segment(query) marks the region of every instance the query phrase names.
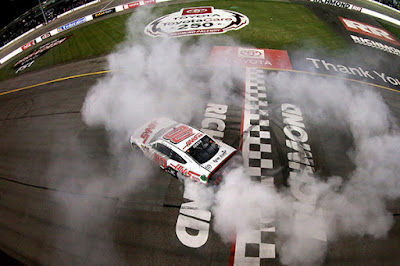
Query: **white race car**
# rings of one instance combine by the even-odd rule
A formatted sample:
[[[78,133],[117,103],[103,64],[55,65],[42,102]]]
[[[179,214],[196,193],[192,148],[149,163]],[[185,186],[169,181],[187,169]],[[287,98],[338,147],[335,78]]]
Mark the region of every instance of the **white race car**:
[[[134,150],[140,149],[146,157],[150,159],[172,175],[182,181],[187,177],[207,185],[217,185],[221,182],[223,174],[227,167],[226,162],[236,153],[236,149],[220,141],[215,140],[203,132],[187,125],[176,122],[166,118],[160,118],[144,125],[134,132],[130,139],[130,142]]]

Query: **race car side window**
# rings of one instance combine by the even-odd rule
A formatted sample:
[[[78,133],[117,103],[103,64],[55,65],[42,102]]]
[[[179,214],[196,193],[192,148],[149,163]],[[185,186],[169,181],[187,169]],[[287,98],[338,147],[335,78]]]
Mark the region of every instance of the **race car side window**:
[[[183,164],[186,164],[186,162],[182,157],[172,150],[171,151],[171,155],[170,157],[171,159]]]
[[[185,164],[186,162],[182,157],[172,150],[164,145],[160,143],[157,143],[153,145],[153,148],[165,155],[169,157],[169,158],[178,162],[181,163]]]
[[[170,157],[170,149],[168,148],[164,145],[160,143],[157,143],[153,145],[153,148],[158,151],[167,156]]]

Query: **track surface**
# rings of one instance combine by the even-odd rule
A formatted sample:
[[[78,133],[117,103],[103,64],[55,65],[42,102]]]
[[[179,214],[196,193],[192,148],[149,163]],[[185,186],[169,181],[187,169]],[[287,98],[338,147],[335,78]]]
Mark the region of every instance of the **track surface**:
[[[0,206],[2,217],[0,221],[1,241],[0,245],[2,249],[25,263],[103,264],[119,263],[160,264],[228,264],[230,255],[230,243],[224,244],[212,230],[206,245],[198,249],[187,248],[176,239],[175,228],[180,206],[184,200],[179,182],[160,171],[155,171],[147,187],[142,191],[116,195],[109,191],[102,194],[91,194],[90,188],[78,186],[99,177],[104,181],[104,171],[112,176],[113,155],[109,151],[109,145],[105,130],[87,127],[81,120],[80,110],[87,91],[98,79],[95,75],[44,85],[33,89],[1,96],[1,110],[0,125],[1,129],[0,188]],[[400,231],[399,217],[395,216],[396,222],[387,239],[377,240],[366,238],[345,238],[332,243],[325,264],[350,263],[362,264],[383,263],[394,264],[400,262],[397,253]],[[329,157],[336,153],[335,149],[346,150],[350,144],[343,141],[343,135],[339,132],[325,131],[311,131],[321,139],[330,138],[329,145],[322,141],[320,149],[313,154],[320,159],[323,167],[336,174],[344,174],[352,167],[345,161]],[[389,91],[382,91],[383,96],[394,111],[398,112],[400,94]],[[241,110],[230,106],[227,122],[228,126],[238,131],[238,119]],[[58,72],[54,68],[34,73],[37,81],[46,80],[50,73]],[[62,66],[63,73],[75,74],[77,63]],[[89,60],[78,64],[94,69],[101,67],[97,61]],[[399,203],[393,202],[390,207],[391,212],[400,213]],[[238,144],[238,140],[230,137],[224,140],[232,145]],[[63,182],[70,184],[75,179],[77,186],[64,186]],[[80,206],[77,210],[68,206]],[[269,260],[267,264],[279,262]],[[20,77],[24,80],[30,74]]]
[[[100,194],[85,185],[98,178],[113,187],[123,177],[114,167],[116,159],[128,158],[126,163],[131,163],[129,150],[120,151],[117,158],[111,150],[105,129],[87,127],[82,121],[80,111],[87,92],[102,74],[70,79],[0,96],[0,236],[0,248],[17,259],[27,264],[163,264],[228,265],[230,257],[231,243],[223,243],[211,229],[207,243],[199,249],[187,248],[176,237],[175,228],[180,206],[185,201],[180,183],[162,172],[155,170],[153,176],[148,177],[149,183],[143,190],[119,193],[109,189]],[[395,223],[386,239],[376,240],[370,238],[354,237],[341,238],[330,244],[325,263],[333,265],[342,264],[361,265],[382,264],[395,265],[400,263],[398,248],[400,244],[400,216],[395,216]],[[341,132],[314,127],[310,133],[319,147],[314,153],[323,169],[332,174],[347,174],[352,168],[345,158],[337,159],[335,155],[351,146],[351,140]],[[47,81],[80,74],[106,70],[106,58],[96,58],[26,74],[0,83],[1,92],[7,91]],[[235,147],[240,143],[237,134],[240,129],[241,106],[229,106],[226,123],[227,127],[225,141]],[[400,93],[387,90],[379,90],[395,117],[400,120]],[[389,210],[393,213],[400,213],[400,202],[389,202]],[[271,264],[280,264],[275,258],[264,263]],[[240,93],[242,89],[239,85],[232,90]],[[273,160],[280,161],[280,157],[276,155]]]

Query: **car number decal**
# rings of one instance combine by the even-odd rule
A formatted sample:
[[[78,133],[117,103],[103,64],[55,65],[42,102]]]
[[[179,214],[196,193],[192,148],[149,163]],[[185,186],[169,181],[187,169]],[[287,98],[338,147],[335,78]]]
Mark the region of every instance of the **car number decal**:
[[[156,153],[154,153],[154,161],[164,169],[166,168],[167,163],[165,159],[166,158],[164,158],[160,156]]]
[[[193,130],[185,125],[181,125],[181,126],[175,128],[170,131],[163,136],[164,139],[169,140],[173,143],[176,144],[194,135]]]

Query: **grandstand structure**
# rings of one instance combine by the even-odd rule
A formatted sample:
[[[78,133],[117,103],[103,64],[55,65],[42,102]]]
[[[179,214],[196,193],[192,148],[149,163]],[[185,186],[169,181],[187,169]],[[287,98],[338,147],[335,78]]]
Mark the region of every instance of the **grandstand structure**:
[[[0,47],[4,46],[20,36],[42,25],[50,22],[55,19],[59,16],[77,7],[78,7],[86,4],[94,0],[47,0],[49,1],[40,2],[34,7],[27,11],[23,14],[12,21],[7,25],[4,28],[0,29]]]
[[[374,0],[376,1],[386,5],[390,7],[395,8],[399,10],[400,10],[400,0]]]

